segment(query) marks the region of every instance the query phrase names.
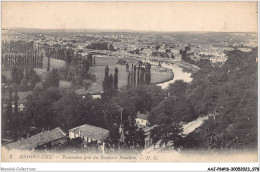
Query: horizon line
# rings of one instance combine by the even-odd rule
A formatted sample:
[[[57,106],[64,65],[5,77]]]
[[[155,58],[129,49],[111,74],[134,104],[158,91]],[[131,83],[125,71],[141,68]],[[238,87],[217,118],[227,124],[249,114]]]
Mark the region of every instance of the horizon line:
[[[35,30],[51,30],[56,31],[54,30],[70,31],[74,30],[75,31],[81,31],[79,30],[86,31],[94,31],[111,32],[115,31],[118,32],[156,32],[154,33],[159,32],[167,33],[178,32],[212,32],[233,33],[258,33],[258,31],[197,31],[191,30],[187,31],[170,31],[148,30],[143,30],[125,29],[99,29],[81,28],[70,28],[72,29],[64,28],[37,28],[19,27],[8,27],[10,28],[5,27],[7,28],[2,28],[3,31],[3,29],[10,30],[20,29],[24,30],[28,29]]]

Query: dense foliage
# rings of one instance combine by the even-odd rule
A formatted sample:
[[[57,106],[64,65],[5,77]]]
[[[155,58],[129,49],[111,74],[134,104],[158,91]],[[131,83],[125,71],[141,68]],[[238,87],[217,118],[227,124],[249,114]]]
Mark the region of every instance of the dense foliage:
[[[94,42],[92,43],[91,44],[86,46],[86,48],[90,49],[105,50],[115,51],[114,47],[112,46],[114,45],[107,42]]]
[[[34,52],[34,47],[33,43],[34,43],[33,41],[29,42],[21,41],[12,41],[14,40],[8,41],[4,40],[4,42],[2,39],[2,53],[28,53],[33,54]]]
[[[153,108],[149,117],[149,121],[153,124],[159,125],[152,132],[152,136],[155,141],[169,141],[169,136],[179,133],[180,128],[178,122],[189,122],[200,116],[208,115],[209,119],[205,121],[203,125],[190,134],[182,140],[175,140],[175,144],[181,141],[182,147],[187,148],[200,148],[208,150],[246,149],[255,148],[257,145],[257,61],[257,48],[248,53],[237,50],[227,52],[228,59],[222,67],[212,66],[208,60],[203,60],[198,63],[200,70],[192,75],[193,81],[189,84],[177,80],[174,84],[170,85],[167,91],[170,97],[167,98],[157,106]],[[179,138],[176,136],[170,139],[173,143],[175,138]],[[179,130],[173,131],[173,127],[178,129]],[[165,133],[161,135],[158,133]]]
[[[191,86],[196,90],[197,94],[201,94],[200,99],[194,97],[193,101],[197,107],[200,103],[197,113],[206,112],[213,114],[214,116],[209,118],[197,131],[191,134],[187,138],[195,141],[188,141],[195,144],[188,144],[187,147],[199,146],[200,147],[212,150],[219,149],[240,148],[248,149],[257,147],[257,66],[256,58],[257,56],[257,48],[252,51],[247,53],[237,50],[232,51],[227,53],[228,59],[224,65],[220,68],[211,69],[208,73],[198,73],[194,74],[193,78],[200,78],[200,80],[195,79]]]

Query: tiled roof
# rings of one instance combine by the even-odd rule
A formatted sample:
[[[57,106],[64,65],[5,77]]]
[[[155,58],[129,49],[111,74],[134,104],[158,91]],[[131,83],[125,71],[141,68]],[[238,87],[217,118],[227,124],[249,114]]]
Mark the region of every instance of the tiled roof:
[[[19,140],[15,142],[6,145],[4,146],[10,149],[18,149],[20,150],[27,149],[29,150],[42,145],[58,139],[62,138],[66,136],[66,133],[63,131],[58,127],[50,131],[46,131],[41,133],[39,133],[35,135],[25,139]]]
[[[107,138],[109,134],[109,130],[104,129],[99,127],[97,127],[90,125],[86,124],[69,130],[69,132],[73,132],[74,133],[79,134],[80,131],[81,136],[87,137],[92,139],[96,139],[97,140],[102,141]]]
[[[148,119],[148,115],[144,114],[141,114],[139,111],[137,114],[137,118],[144,119],[142,120],[147,120]]]

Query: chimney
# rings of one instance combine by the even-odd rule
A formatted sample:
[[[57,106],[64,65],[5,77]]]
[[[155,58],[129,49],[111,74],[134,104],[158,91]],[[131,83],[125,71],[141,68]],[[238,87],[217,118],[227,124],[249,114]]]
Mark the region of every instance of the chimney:
[[[148,110],[146,114],[148,117]]]
[[[29,138],[29,132],[27,135],[27,138]]]
[[[44,128],[42,128],[42,130],[41,135],[44,131]]]

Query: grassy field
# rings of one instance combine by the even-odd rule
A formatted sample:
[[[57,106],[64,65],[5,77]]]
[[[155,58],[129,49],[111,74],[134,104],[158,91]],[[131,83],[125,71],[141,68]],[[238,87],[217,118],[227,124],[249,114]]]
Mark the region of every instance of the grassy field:
[[[119,88],[127,85],[128,72],[126,70],[126,66],[117,64],[119,58],[113,56],[97,55],[96,56],[96,64],[95,66],[90,68],[90,73],[96,76],[96,82],[91,84],[90,88],[88,90],[90,93],[103,92],[102,83],[104,79],[104,71],[106,66],[108,65],[109,67],[109,73],[112,73],[114,76],[114,70],[116,66],[119,70],[118,74],[119,74],[118,78],[119,78],[118,84]],[[152,76],[151,79],[151,84],[155,84],[167,81],[173,78],[173,74],[172,70],[160,67],[154,66],[152,66],[151,71]],[[47,58],[44,58],[43,67],[44,68],[35,68],[36,73],[43,79],[46,76],[47,72]],[[50,58],[50,68],[60,68],[64,66],[65,66],[65,62],[60,60]],[[60,88],[67,88],[71,87],[71,83],[69,82],[64,81],[60,81]],[[131,66],[131,63],[137,64],[137,60],[134,60],[130,58],[126,59]],[[3,74],[9,78],[10,76],[10,71],[2,71]]]
[[[118,60],[118,58],[113,56],[97,55],[95,55],[96,59],[95,57],[96,65],[94,66],[100,66],[113,65],[117,64]]]
[[[152,73],[151,84],[156,84],[168,81],[172,79],[173,79],[174,75],[172,70],[170,69],[154,66],[152,66],[151,75]]]
[[[96,82],[91,84],[90,88],[87,90],[90,92],[94,92],[92,93],[99,92],[103,91],[102,83],[104,79],[104,75],[105,67],[107,66],[95,66],[90,68],[90,73],[95,75],[96,77]],[[114,64],[116,65],[108,65],[109,67],[109,73],[112,73],[114,76],[114,71],[115,67],[118,67],[118,86],[121,87],[127,85],[127,81],[128,73],[126,71],[126,67],[122,65],[118,65]]]
[[[127,85],[128,72],[126,71],[126,67],[125,65],[121,65],[115,64],[118,62],[118,58],[109,56],[96,56],[96,66],[90,68],[90,73],[95,75],[97,80],[94,84],[93,82],[88,90],[88,91],[92,93],[99,92],[103,92],[102,83],[104,79],[104,71],[107,64],[109,67],[109,73],[112,73],[114,76],[114,71],[115,67],[118,67],[119,74],[118,78],[119,78],[118,84],[119,88]],[[152,76],[151,79],[151,84],[155,84],[167,81],[173,78],[173,74],[172,70],[160,67],[154,66],[152,66],[151,71]],[[133,61],[134,63],[137,61]]]
[[[50,58],[50,66],[51,70],[53,68],[60,68],[64,66],[65,66],[65,61],[60,60],[58,59]],[[43,59],[43,68],[46,68],[47,70],[48,59],[49,58],[45,57]]]
[[[36,72],[38,76],[39,74],[41,78],[44,78],[46,76],[47,72],[47,61],[48,61],[47,57],[44,57],[43,62],[43,68],[36,68],[34,69]],[[65,62],[61,60],[50,58],[50,69],[57,68],[55,69],[59,68],[63,68],[61,67],[65,66]]]

